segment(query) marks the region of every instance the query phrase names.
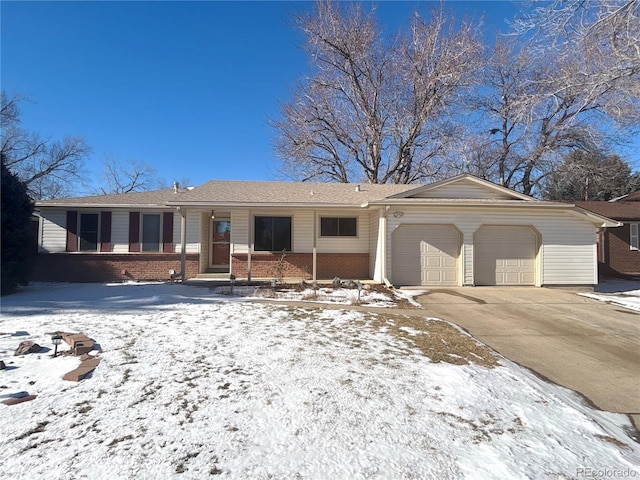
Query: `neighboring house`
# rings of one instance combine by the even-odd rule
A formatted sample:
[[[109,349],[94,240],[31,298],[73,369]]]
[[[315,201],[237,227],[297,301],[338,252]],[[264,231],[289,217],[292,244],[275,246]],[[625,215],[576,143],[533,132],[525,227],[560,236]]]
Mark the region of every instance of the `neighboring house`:
[[[598,260],[600,264],[602,274],[612,276],[640,276],[640,191],[619,198],[614,201],[605,202],[601,201],[582,201],[576,202],[581,208],[613,219],[622,223],[622,227],[612,229],[604,226],[598,230]]]
[[[462,286],[467,285],[590,285],[597,284],[596,229],[617,226],[618,222],[565,203],[541,201],[467,174],[424,186],[408,185],[336,184],[236,181],[212,181],[194,188],[42,201],[36,203],[41,218],[39,236],[40,249],[34,279],[54,281],[106,281],[130,279],[168,279],[171,272],[188,279],[206,275],[247,279],[290,277],[313,279],[367,279],[398,285]]]

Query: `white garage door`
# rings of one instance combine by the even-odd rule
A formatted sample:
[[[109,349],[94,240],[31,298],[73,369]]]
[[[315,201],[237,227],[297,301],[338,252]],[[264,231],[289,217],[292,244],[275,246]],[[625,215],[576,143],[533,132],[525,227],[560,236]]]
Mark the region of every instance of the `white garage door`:
[[[457,286],[457,261],[460,249],[459,232],[451,226],[445,225],[401,225],[392,233],[392,282],[397,285],[436,285]]]
[[[482,226],[474,236],[474,272],[476,285],[535,285],[536,273],[536,264],[535,260],[537,247],[536,235],[529,227],[513,226]]]

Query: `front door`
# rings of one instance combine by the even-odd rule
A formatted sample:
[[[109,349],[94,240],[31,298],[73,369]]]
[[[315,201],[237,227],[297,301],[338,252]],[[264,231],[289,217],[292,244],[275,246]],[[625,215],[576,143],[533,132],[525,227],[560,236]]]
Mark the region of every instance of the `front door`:
[[[210,236],[211,240],[210,259],[210,263],[209,267],[215,272],[226,273],[230,272],[230,236],[231,228],[230,219],[220,218],[216,218],[211,221],[211,229]]]

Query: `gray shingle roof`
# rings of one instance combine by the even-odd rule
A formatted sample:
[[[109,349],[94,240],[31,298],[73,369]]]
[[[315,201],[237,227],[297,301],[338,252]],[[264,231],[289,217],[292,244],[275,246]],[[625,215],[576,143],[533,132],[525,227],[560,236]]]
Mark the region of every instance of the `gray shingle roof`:
[[[640,202],[634,201],[625,202],[625,201],[612,202],[600,201],[576,201],[575,204],[584,209],[615,220],[640,220]]]
[[[295,205],[314,204],[356,206],[375,200],[380,200],[392,195],[414,189],[418,185],[385,185],[359,184],[359,192],[356,184],[332,183],[243,181],[229,181],[213,180],[192,189],[180,189],[178,193],[170,189],[122,194],[102,195],[41,201],[37,202],[37,206],[76,206],[80,205],[95,206],[156,206],[188,204],[200,205],[217,204],[231,205],[270,204]]]
[[[178,201],[198,202],[241,203],[239,204],[264,203],[295,204],[334,204],[357,205],[374,200],[379,200],[391,195],[416,188],[416,185],[382,185],[360,184],[358,189],[356,184],[334,183],[283,182],[226,181],[210,181],[195,189]]]

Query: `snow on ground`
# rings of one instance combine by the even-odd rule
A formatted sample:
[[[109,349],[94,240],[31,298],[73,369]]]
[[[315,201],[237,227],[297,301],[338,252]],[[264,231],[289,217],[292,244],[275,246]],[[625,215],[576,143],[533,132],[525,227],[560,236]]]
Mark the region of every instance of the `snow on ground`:
[[[300,301],[333,304],[356,305],[367,307],[373,307],[392,308],[403,302],[407,302],[411,308],[423,308],[412,297],[425,291],[416,291],[383,289],[386,291],[380,291],[371,285],[364,285],[360,291],[354,287],[319,286],[315,288],[308,286],[303,287],[299,285],[279,285],[275,288],[264,286],[249,286],[241,285],[232,287],[228,286],[217,287],[211,290],[215,293],[253,299],[262,299],[267,298],[278,301]]]
[[[12,406],[0,405],[0,476],[6,478],[59,478],[90,479],[164,478],[187,479],[213,476],[248,479],[483,478],[581,478],[590,475],[635,477],[640,474],[640,446],[627,435],[631,425],[625,416],[592,410],[574,393],[546,382],[507,360],[451,363],[431,360],[420,345],[449,347],[473,345],[470,357],[484,358],[477,343],[440,321],[393,316],[391,310],[377,309],[376,313],[292,307],[284,304],[256,303],[213,294],[208,289],[178,285],[35,285],[20,293],[2,298],[0,356],[11,368],[0,372],[0,396],[22,391],[39,395],[35,400]],[[90,378],[76,384],[60,378],[78,362],[70,357],[51,357],[49,352],[21,357],[11,356],[19,341],[30,339],[50,347],[46,333],[56,330],[84,332],[100,344],[102,361]]]
[[[596,288],[594,293],[579,293],[579,295],[615,304],[636,311],[640,311],[640,281],[634,280],[611,279],[600,283]]]

